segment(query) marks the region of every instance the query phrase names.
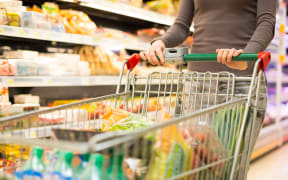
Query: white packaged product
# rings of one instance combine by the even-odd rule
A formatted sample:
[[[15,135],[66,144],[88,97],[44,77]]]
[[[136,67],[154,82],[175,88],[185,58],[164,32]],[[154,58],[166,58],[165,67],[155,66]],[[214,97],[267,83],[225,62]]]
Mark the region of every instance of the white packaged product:
[[[26,59],[30,60],[35,59],[39,56],[39,53],[37,51],[23,50],[17,50],[15,51],[4,51],[3,55],[4,55],[5,58],[10,59]]]
[[[36,12],[28,11],[22,13],[21,25],[22,27],[26,27],[40,29],[47,30],[51,30],[52,26],[50,22],[48,21],[46,16],[44,15],[46,14]]]
[[[25,60],[21,59],[17,60],[13,59],[15,60],[9,60],[9,63],[14,66],[15,70],[15,75],[18,76],[36,76],[38,71],[37,63],[34,61]]]

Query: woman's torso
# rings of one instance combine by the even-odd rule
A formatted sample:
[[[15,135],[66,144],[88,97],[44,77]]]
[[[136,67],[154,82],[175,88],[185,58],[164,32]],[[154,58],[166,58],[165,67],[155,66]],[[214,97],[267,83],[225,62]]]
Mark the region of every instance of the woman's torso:
[[[257,0],[194,0],[194,17],[193,21],[195,30],[193,37],[194,37],[194,42],[191,49],[192,53],[216,53],[216,48],[230,48],[243,49],[249,41],[256,28],[257,14]],[[216,63],[209,63],[205,64],[197,62],[192,62],[188,64],[190,70],[201,71],[213,71],[211,72],[228,71],[240,75],[247,75],[252,73],[253,68],[253,64],[250,63],[248,69],[244,71],[235,70],[231,69],[224,65]]]

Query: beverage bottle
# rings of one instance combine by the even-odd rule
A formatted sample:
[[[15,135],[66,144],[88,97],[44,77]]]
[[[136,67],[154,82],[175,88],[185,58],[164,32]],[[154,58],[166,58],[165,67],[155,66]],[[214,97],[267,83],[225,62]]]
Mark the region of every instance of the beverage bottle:
[[[80,155],[79,156],[80,160],[81,158],[81,162],[80,164],[75,170],[76,173],[77,171],[77,174],[82,174],[85,169],[87,168],[90,156],[90,154],[82,154]]]
[[[78,179],[81,180],[104,180],[108,179],[106,170],[103,166],[104,162],[104,156],[100,154],[92,154],[91,156],[88,164],[87,167],[79,177]]]
[[[113,154],[110,159],[110,164],[107,171],[108,175],[108,179],[119,180],[128,180],[128,179],[124,172],[123,173],[122,164],[124,159],[124,155],[121,153],[111,153]]]
[[[74,156],[72,152],[64,151],[60,151],[59,154],[59,158],[56,163],[55,166],[53,173],[53,180],[70,180],[72,179],[74,175],[72,166],[72,162],[73,156]]]
[[[28,179],[39,180],[43,178],[43,174],[45,170],[45,166],[43,160],[44,149],[37,147],[33,147],[32,150],[32,152],[29,158],[28,159],[20,169],[20,170],[15,172],[15,175],[17,179]]]

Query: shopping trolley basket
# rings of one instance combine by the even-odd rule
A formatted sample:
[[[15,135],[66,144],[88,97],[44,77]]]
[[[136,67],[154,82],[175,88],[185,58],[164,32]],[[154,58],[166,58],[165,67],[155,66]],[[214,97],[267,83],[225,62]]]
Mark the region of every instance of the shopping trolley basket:
[[[0,141],[2,145],[0,149],[3,170],[13,171],[27,159],[29,147],[38,146],[53,149],[67,150],[77,153],[99,153],[107,155],[108,168],[102,170],[109,174],[108,179],[220,179],[238,179],[242,175],[246,173],[253,144],[252,136],[256,126],[255,121],[260,98],[261,84],[263,80],[263,73],[270,60],[270,53],[262,53],[258,54],[242,54],[232,60],[243,60],[256,61],[252,77],[238,77],[228,72],[213,73],[209,72],[182,72],[172,73],[154,72],[146,76],[129,75],[140,59],[139,55],[134,55],[123,65],[117,90],[115,94],[95,98],[50,108],[4,118],[0,119],[0,126],[1,130]],[[218,59],[216,54],[196,55],[188,54],[186,49],[165,49],[165,62],[181,63],[193,60],[210,61]],[[236,86],[244,82],[250,84],[245,91],[238,91]],[[126,65],[129,69],[125,80],[123,72]],[[111,164],[122,166],[117,168],[112,168]],[[83,129],[90,130],[88,134],[82,131]],[[121,116],[117,118],[117,113]]]

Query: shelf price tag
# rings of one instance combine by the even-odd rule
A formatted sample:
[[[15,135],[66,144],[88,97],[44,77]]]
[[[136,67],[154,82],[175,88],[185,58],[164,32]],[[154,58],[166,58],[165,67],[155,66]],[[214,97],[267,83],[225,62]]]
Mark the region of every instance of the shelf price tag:
[[[11,85],[15,84],[14,83],[14,80],[9,78],[9,79],[6,80],[8,86]]]
[[[34,34],[36,38],[39,38],[40,36],[39,32],[35,31]]]
[[[89,85],[89,80],[88,79],[84,79],[83,83],[85,84],[83,85]]]
[[[37,135],[35,131],[31,131],[30,133],[30,137],[35,138],[37,137]]]
[[[94,36],[95,43],[100,43],[101,41],[101,37],[99,36]]]
[[[22,36],[25,34],[23,29],[19,29],[18,34]]]
[[[0,33],[3,33],[4,32],[3,28],[0,28]]]
[[[53,82],[52,79],[48,78],[50,79],[47,79],[47,83],[48,85],[52,85]]]

